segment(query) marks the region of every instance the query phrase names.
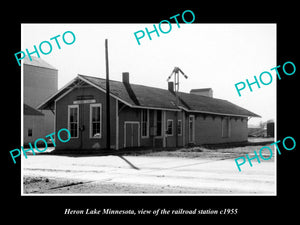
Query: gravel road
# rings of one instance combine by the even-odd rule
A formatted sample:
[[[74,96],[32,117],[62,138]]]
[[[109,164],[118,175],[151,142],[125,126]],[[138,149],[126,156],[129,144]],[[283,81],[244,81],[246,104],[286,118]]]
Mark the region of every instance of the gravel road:
[[[131,155],[115,156],[73,156],[51,155],[31,155],[26,159],[22,159],[23,172],[22,191],[23,195],[50,194],[76,194],[108,195],[140,194],[161,195],[172,194],[213,195],[217,194],[250,195],[254,194],[265,195],[276,195],[276,165],[274,160],[263,161],[259,164],[256,160],[252,161],[253,165],[251,168],[249,163],[243,165],[241,173],[238,171],[234,159],[238,154],[230,154],[231,151],[238,151],[234,149],[228,150],[199,150],[199,155],[191,157],[178,157],[176,151],[168,156],[162,152],[135,156]],[[261,146],[247,146],[249,147],[239,148],[239,152],[244,154],[246,148],[249,153],[255,149],[260,149]],[[182,153],[186,154],[186,150],[182,150],[179,155]],[[194,148],[193,153],[197,152]],[[213,157],[209,156],[211,153]]]

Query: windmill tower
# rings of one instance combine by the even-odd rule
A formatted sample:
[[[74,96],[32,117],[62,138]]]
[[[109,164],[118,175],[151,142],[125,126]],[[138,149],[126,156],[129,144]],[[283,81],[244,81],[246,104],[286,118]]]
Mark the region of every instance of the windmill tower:
[[[179,74],[181,74],[186,79],[189,77],[178,67],[174,67],[173,71],[172,72],[169,77],[168,76],[167,83],[174,75],[174,91],[176,99],[176,107],[179,108],[179,94],[178,96],[180,82],[179,81]],[[176,114],[176,127],[175,131],[176,137],[176,147],[178,147],[178,111]]]

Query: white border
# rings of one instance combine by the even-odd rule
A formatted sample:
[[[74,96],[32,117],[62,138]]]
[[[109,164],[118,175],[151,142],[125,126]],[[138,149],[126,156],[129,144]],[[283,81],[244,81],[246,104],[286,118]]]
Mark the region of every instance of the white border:
[[[21,66],[21,141],[20,139],[21,146],[24,146],[24,64],[23,66],[24,61],[22,59]],[[23,176],[23,170],[24,166],[23,161],[23,157],[20,158],[21,166],[21,184],[20,182],[21,188],[21,196],[27,195],[29,194],[24,194],[23,186],[24,181]],[[24,37],[24,30],[22,24],[20,24],[21,27],[21,49],[24,49],[23,39],[22,37]]]
[[[102,194],[94,193],[82,194],[84,193],[76,194],[65,194],[67,193],[59,194],[24,194],[23,185],[23,157],[20,158],[21,164],[21,196],[52,196],[92,196],[230,196],[228,197],[237,196],[277,196],[277,151],[274,151],[275,180],[274,193],[268,194],[243,193],[237,194],[220,194],[216,193],[212,194],[207,193],[203,194],[147,194],[143,193],[139,194],[128,194],[124,193],[120,194]],[[21,121],[21,138],[20,142],[23,147],[23,122],[24,124],[23,111],[24,85],[23,76],[24,78],[23,69],[23,63],[21,63]],[[278,141],[277,136],[277,101],[275,101],[275,106],[274,131],[275,133],[274,138],[274,142]],[[166,116],[165,114],[165,110],[172,111],[177,111],[179,110],[161,109],[163,112],[163,131],[162,133],[164,137],[165,131],[165,123],[164,121]],[[23,38],[22,39],[24,30],[22,24],[20,24],[21,28],[21,49],[24,49]],[[273,79],[275,80],[275,93],[277,93],[277,79]],[[276,25],[276,34],[277,32],[277,23],[272,23]],[[211,114],[217,114],[219,113],[214,113],[208,112]],[[278,65],[277,58],[276,60],[276,65]],[[185,124],[183,131],[185,133]],[[277,55],[277,48],[276,50],[276,57]],[[276,38],[276,44],[277,42],[277,35]],[[164,138],[164,144],[165,142],[165,136]],[[156,107],[152,109],[157,109]],[[225,115],[224,113],[220,115]],[[247,117],[246,115],[242,117]],[[182,121],[185,123],[185,120]],[[124,103],[127,105],[129,104]],[[55,107],[56,110],[56,104]]]

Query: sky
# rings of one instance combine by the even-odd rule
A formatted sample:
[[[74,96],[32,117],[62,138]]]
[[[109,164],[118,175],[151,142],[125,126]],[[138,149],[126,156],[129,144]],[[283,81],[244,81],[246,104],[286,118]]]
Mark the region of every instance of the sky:
[[[58,69],[58,88],[62,87],[79,74],[105,78],[106,71],[105,66],[105,39],[108,39],[108,47],[110,80],[122,81],[122,72],[129,72],[131,83],[167,89],[167,79],[176,65],[188,76],[188,79],[180,78],[180,91],[188,93],[191,89],[204,88],[213,88],[213,97],[227,100],[259,115],[263,118],[250,118],[249,125],[255,125],[262,121],[276,118],[276,78],[275,71],[269,70],[276,66],[276,24],[245,24],[241,23],[235,24],[216,24],[212,23],[206,24],[196,23],[186,24],[182,22],[179,29],[176,23],[172,23],[172,28],[170,32],[165,34],[158,30],[160,37],[155,32],[151,34],[152,41],[147,35],[139,40],[141,44],[139,46],[134,35],[135,32],[142,30],[146,33],[145,28],[150,31],[154,29],[152,24],[72,24],[21,24],[21,52],[26,49],[30,52],[34,51],[34,45],[38,48],[41,42],[48,41],[52,44],[52,52],[47,55],[40,54],[41,58]],[[260,74],[265,71],[271,72],[274,81],[269,85],[252,85],[253,93],[247,88],[241,91],[241,96],[238,95],[235,84],[241,82],[254,82],[254,75],[258,80]],[[67,31],[72,31],[77,39],[72,45],[66,45],[62,39],[62,35]],[[61,35],[57,39],[60,45],[61,49],[57,47],[55,40],[49,40],[57,35]],[[161,30],[168,31],[168,25],[164,24]],[[72,37],[66,34],[66,40],[71,41]],[[44,43],[44,51],[47,51],[47,47]],[[268,77],[262,79],[267,83]]]

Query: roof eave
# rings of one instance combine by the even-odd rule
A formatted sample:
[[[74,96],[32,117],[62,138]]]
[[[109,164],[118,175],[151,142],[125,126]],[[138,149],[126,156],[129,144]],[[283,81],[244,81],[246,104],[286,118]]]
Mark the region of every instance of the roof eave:
[[[231,116],[246,117],[257,117],[261,118],[262,117],[258,115],[253,113],[254,114],[249,115],[251,114],[247,115],[236,114],[224,113],[220,113],[208,111],[196,110],[190,110],[180,106],[178,107],[181,108],[181,109],[186,111],[187,112],[196,113],[200,113],[211,114],[216,115]]]
[[[178,111],[183,110],[187,112],[202,113],[217,115],[229,116],[248,117],[262,117],[254,113],[244,114],[243,115],[239,114],[221,113],[208,111],[199,110],[187,109],[188,108],[182,106],[178,106],[178,108],[154,107],[156,106],[142,106],[134,105],[115,95],[111,93],[110,92],[110,96],[118,100],[128,106],[132,108],[150,109],[161,110],[174,111]],[[51,109],[50,106],[54,104],[55,100],[65,93],[67,88],[73,88],[76,86],[71,86],[78,80],[83,81],[101,91],[105,93],[106,93],[106,90],[90,81],[79,74],[77,76],[63,87],[51,96],[38,106],[37,108],[41,110],[47,109]]]

